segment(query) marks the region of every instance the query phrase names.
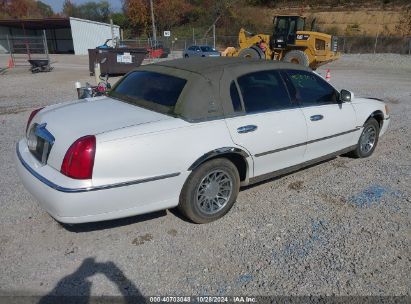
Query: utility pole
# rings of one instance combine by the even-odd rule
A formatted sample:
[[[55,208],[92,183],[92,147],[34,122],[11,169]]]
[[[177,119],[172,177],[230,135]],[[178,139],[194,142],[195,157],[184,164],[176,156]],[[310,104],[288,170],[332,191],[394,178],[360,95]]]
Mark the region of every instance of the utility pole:
[[[214,50],[216,46],[216,27],[214,23],[213,25],[213,46]]]
[[[157,40],[156,35],[156,30],[154,14],[153,1],[154,0],[150,0],[151,17],[152,21],[152,25],[153,39],[153,40],[155,44]]]
[[[112,45],[113,47],[117,47],[117,41],[115,41],[114,31],[113,20],[114,19],[110,18],[110,25],[111,33],[112,41]]]
[[[195,44],[195,37],[194,28],[192,28],[192,41],[193,39],[192,43]]]

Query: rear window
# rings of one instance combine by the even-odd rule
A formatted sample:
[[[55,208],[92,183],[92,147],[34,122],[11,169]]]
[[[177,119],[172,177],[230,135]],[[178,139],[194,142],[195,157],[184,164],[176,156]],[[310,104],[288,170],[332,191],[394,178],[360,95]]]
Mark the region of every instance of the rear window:
[[[144,71],[136,71],[129,74],[117,85],[113,89],[109,95],[135,105],[144,107],[163,113],[172,113],[179,97],[187,81],[187,80],[173,76],[163,74],[154,72]]]

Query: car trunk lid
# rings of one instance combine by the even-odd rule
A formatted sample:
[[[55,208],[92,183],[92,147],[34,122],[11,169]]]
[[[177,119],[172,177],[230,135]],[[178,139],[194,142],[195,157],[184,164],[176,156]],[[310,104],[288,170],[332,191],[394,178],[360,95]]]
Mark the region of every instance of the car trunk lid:
[[[168,119],[172,119],[172,117],[107,97],[102,97],[98,98],[93,98],[50,106],[42,110],[35,116],[29,129],[28,136],[40,136],[45,133],[52,135],[53,142],[50,142],[50,148],[46,144],[45,146],[51,150],[46,163],[58,170],[59,170],[66,151],[74,141],[81,137],[88,135],[96,135],[131,126],[139,125]],[[38,160],[41,161],[40,157],[44,151],[32,150],[39,155]],[[33,132],[34,127],[40,129],[36,132]]]

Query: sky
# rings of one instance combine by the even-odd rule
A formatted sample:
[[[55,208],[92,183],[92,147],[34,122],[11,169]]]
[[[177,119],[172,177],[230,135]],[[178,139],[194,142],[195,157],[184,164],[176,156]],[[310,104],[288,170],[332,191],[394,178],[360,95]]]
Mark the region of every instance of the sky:
[[[54,12],[61,12],[64,1],[65,0],[40,0],[43,2],[49,5],[53,8]],[[121,2],[121,0],[107,0],[110,4],[112,9],[116,11],[120,10],[122,5]],[[75,4],[81,4],[85,2],[90,1],[88,0],[72,0],[72,3]],[[92,1],[99,2],[99,0],[91,0]]]

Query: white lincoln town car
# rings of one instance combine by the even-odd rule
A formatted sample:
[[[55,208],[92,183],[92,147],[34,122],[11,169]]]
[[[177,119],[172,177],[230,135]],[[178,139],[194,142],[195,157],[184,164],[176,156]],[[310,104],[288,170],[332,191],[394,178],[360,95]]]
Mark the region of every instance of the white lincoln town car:
[[[114,219],[176,207],[194,223],[205,223],[218,219],[228,212],[236,200],[240,187],[289,172],[341,154],[347,154],[358,158],[369,157],[375,149],[379,138],[387,129],[390,117],[386,105],[377,99],[356,97],[347,90],[338,91],[321,77],[304,67],[290,63],[224,58],[194,58],[169,61],[139,67],[126,75],[115,85],[107,97],[100,97],[52,105],[32,112],[27,123],[26,136],[17,143],[16,152],[17,170],[24,185],[47,212],[61,223],[79,223]]]

